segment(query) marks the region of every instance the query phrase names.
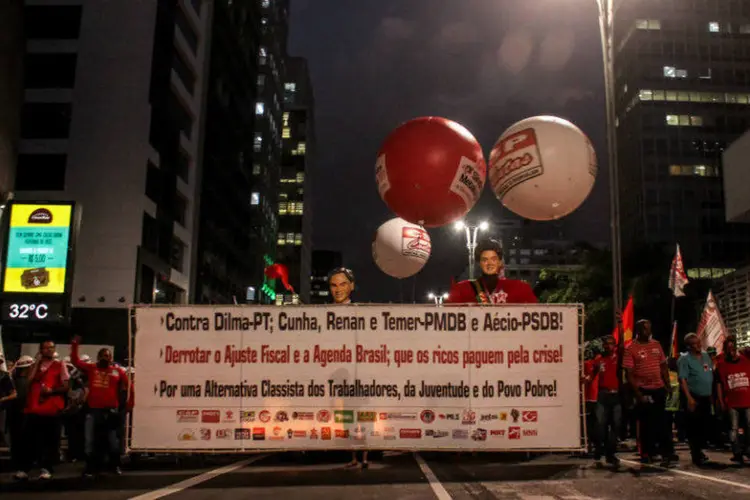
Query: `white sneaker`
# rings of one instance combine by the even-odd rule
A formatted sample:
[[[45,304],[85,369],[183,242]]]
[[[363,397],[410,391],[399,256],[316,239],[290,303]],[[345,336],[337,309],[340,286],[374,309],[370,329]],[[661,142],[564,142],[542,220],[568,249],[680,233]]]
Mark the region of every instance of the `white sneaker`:
[[[14,479],[19,481],[28,479],[28,475],[26,472],[22,471],[19,471],[15,473],[13,477]]]
[[[39,477],[40,480],[48,480],[52,478],[52,474],[47,470],[45,469],[41,469]]]

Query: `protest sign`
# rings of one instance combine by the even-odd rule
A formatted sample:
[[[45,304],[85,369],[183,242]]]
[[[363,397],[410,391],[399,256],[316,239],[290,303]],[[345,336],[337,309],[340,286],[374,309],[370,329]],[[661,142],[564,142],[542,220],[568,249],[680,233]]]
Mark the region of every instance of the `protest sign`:
[[[241,451],[259,449],[439,449],[445,450],[578,449],[581,445],[580,426],[581,404],[579,370],[582,311],[579,305],[539,305],[487,307],[390,305],[213,307],[199,306],[149,307],[135,308],[134,352],[137,400],[134,411],[131,449],[136,450],[170,450]]]

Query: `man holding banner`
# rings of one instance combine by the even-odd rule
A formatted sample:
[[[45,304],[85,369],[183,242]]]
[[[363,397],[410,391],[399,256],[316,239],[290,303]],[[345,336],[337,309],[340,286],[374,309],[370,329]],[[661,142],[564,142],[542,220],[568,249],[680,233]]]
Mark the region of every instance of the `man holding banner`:
[[[449,293],[448,303],[510,304],[538,303],[538,301],[531,287],[525,281],[505,279],[502,245],[498,242],[491,239],[478,244],[475,253],[475,260],[479,265],[482,272],[481,278],[474,280],[464,280],[452,286]]]

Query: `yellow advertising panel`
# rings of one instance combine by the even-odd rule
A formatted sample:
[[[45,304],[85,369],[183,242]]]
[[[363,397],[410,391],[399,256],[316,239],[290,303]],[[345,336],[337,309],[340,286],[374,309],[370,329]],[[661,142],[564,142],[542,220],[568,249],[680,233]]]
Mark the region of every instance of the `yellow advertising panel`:
[[[73,207],[69,204],[35,204],[13,203],[11,209],[7,246],[3,287],[3,292],[28,293],[42,293],[59,294],[65,292],[66,276]]]

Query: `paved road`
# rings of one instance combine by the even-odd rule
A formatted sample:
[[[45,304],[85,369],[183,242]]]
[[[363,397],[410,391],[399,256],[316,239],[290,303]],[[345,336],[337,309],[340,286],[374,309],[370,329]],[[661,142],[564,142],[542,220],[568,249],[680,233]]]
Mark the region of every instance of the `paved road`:
[[[624,462],[620,471],[594,467],[591,461],[560,455],[545,455],[528,459],[523,455],[479,454],[475,455],[390,453],[366,471],[343,468],[346,457],[327,454],[278,454],[237,457],[186,458],[180,463],[163,459],[151,460],[129,467],[122,477],[105,477],[89,482],[80,479],[80,465],[64,465],[59,469],[55,479],[48,483],[15,484],[4,474],[0,480],[0,496],[3,500],[30,499],[123,500],[127,499],[154,500],[161,498],[188,500],[241,499],[245,498],[283,500],[301,498],[305,500],[349,498],[368,499],[505,499],[509,500],[678,499],[682,500],[750,497],[750,467],[741,468],[730,464],[728,453],[712,452],[708,454],[716,461],[710,467],[699,469],[689,464],[683,450],[680,467],[669,471],[641,466],[634,462]],[[625,452],[622,457],[628,461],[633,455]]]

